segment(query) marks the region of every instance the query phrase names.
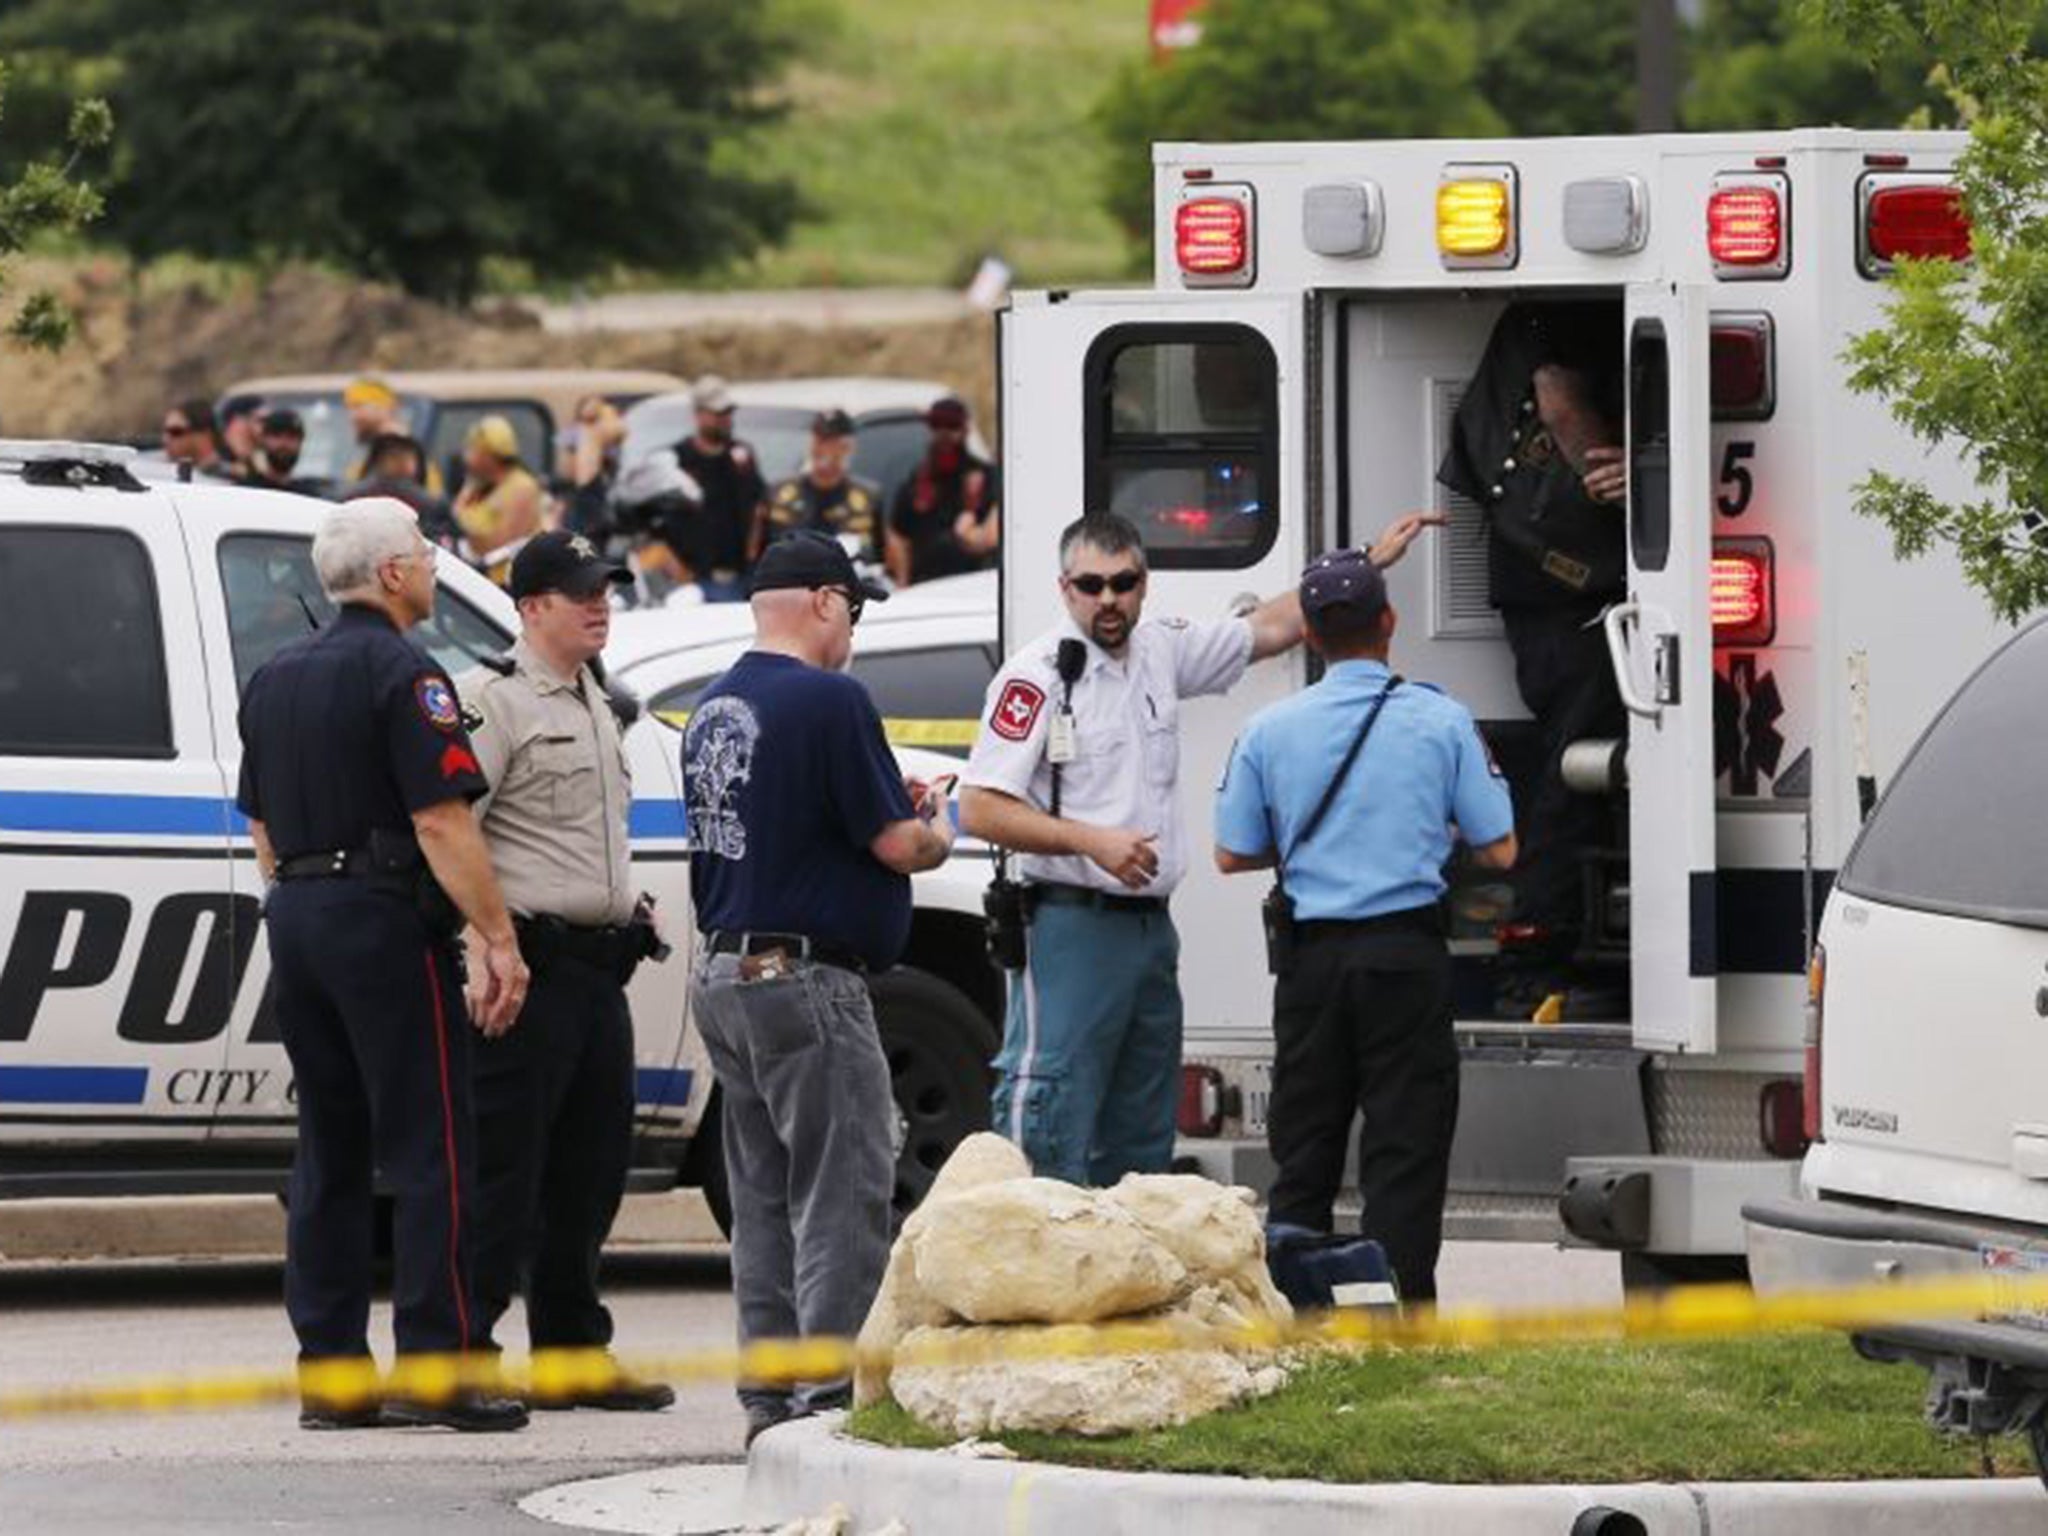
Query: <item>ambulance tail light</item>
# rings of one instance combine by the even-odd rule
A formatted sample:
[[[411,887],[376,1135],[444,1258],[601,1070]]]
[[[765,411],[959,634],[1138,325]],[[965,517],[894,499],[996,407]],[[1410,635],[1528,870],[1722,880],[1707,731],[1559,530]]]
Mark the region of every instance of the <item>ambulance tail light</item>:
[[[1249,287],[1255,275],[1253,197],[1250,186],[1206,185],[1184,189],[1174,220],[1174,248],[1183,286],[1192,288]]]
[[[1177,1131],[1184,1136],[1194,1138],[1212,1138],[1220,1135],[1225,1121],[1228,1098],[1224,1077],[1218,1067],[1185,1063],[1182,1068],[1177,1114]]]
[[[1808,999],[1805,1011],[1801,1123],[1803,1136],[1809,1144],[1823,1140],[1822,1115],[1822,1052],[1826,958],[1824,947],[1816,944],[1808,973]]]
[[[1443,265],[1448,269],[1507,269],[1515,266],[1519,258],[1516,197],[1518,177],[1514,167],[1505,165],[1447,166],[1441,174],[1436,201],[1437,241]]]
[[[1805,1129],[1803,1081],[1798,1079],[1780,1079],[1765,1084],[1759,1094],[1759,1132],[1762,1146],[1773,1157],[1787,1159],[1802,1156],[1809,1142]]]
[[[1781,279],[1789,270],[1789,180],[1779,172],[1756,172],[1718,177],[1707,204],[1707,243],[1714,274],[1725,280]]]
[[[1715,421],[1755,421],[1770,418],[1775,406],[1775,331],[1773,317],[1764,313],[1747,314],[1717,313],[1711,317],[1709,359],[1711,406]]]
[[[1710,574],[1710,613],[1715,645],[1753,645],[1767,644],[1775,631],[1773,555],[1768,539],[1724,539],[1715,541]]]
[[[1899,259],[1969,260],[1972,250],[1971,225],[1959,190],[1945,177],[1883,171],[1866,174],[1859,185],[1862,216],[1859,228],[1859,268],[1866,277],[1880,277],[1893,270]]]

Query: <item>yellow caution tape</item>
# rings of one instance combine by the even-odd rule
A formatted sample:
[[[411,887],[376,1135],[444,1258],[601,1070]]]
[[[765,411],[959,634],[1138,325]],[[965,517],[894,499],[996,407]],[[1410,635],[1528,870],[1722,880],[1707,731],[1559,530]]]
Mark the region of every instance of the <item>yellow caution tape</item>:
[[[491,1354],[404,1356],[386,1373],[364,1360],[309,1362],[292,1371],[158,1377],[0,1391],[0,1420],[71,1413],[206,1411],[309,1398],[347,1408],[390,1396],[440,1402],[463,1388],[502,1389],[549,1396],[604,1389],[626,1376],[681,1382],[789,1383],[840,1379],[860,1368],[958,1368],[1054,1358],[1086,1358],[1222,1348],[1240,1350],[1476,1347],[1576,1340],[1682,1341],[1825,1328],[1861,1330],[1946,1319],[1975,1319],[2048,1309],[2048,1275],[1984,1274],[1942,1276],[1760,1297],[1742,1284],[1705,1285],[1631,1295],[1619,1306],[1516,1310],[1475,1307],[1389,1311],[1350,1309],[1228,1329],[1171,1319],[1051,1327],[1022,1325],[977,1330],[973,1335],[929,1334],[914,1345],[864,1350],[852,1339],[769,1340],[736,1349],[619,1358],[601,1350],[539,1350],[524,1369]]]
[[[893,745],[937,749],[967,749],[973,746],[979,726],[979,719],[895,717],[884,717],[882,722],[886,739]],[[686,728],[692,712],[685,709],[656,710],[657,717],[678,729]]]

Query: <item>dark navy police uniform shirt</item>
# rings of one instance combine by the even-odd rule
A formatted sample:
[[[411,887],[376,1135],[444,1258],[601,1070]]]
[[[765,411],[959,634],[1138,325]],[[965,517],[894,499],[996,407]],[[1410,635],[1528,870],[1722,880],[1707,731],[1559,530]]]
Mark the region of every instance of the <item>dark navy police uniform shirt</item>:
[[[364,606],[344,606],[329,626],[280,650],[255,673],[238,712],[243,749],[237,804],[244,814],[263,823],[279,860],[310,853],[364,850],[373,829],[411,833],[411,813],[456,797],[474,801],[488,787],[461,721],[459,701],[445,672],[380,612]]]
[[[912,909],[909,878],[876,861],[868,846],[886,825],[916,815],[871,699],[855,680],[782,655],[749,651],[699,699],[686,731],[682,752],[692,856],[692,893],[699,927],[706,932],[778,932],[844,945],[879,970],[895,963],[908,939]]]

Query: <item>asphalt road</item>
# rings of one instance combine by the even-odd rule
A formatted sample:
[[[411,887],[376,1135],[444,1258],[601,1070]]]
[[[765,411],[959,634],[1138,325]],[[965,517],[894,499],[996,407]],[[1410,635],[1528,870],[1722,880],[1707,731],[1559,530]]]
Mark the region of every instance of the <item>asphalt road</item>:
[[[156,1532],[432,1533],[441,1536],[550,1530],[514,1507],[526,1494],[564,1482],[677,1463],[738,1463],[743,1422],[727,1386],[685,1386],[674,1409],[659,1415],[550,1414],[517,1435],[462,1436],[442,1431],[303,1434],[286,1404],[202,1415],[103,1415],[37,1419],[0,1425],[0,1533],[113,1533]],[[0,1389],[26,1388],[160,1372],[274,1370],[291,1358],[292,1341],[279,1301],[282,1267],[271,1259],[227,1261],[0,1264]],[[622,1254],[608,1264],[608,1294],[617,1320],[619,1351],[670,1354],[731,1343],[732,1317],[727,1263],[721,1253],[675,1251]],[[1618,1300],[1618,1269],[1612,1256],[1506,1244],[1452,1244],[1440,1278],[1444,1301],[1521,1306]],[[515,1347],[523,1328],[516,1312],[499,1335]],[[372,1339],[388,1339],[388,1313],[379,1306]]]

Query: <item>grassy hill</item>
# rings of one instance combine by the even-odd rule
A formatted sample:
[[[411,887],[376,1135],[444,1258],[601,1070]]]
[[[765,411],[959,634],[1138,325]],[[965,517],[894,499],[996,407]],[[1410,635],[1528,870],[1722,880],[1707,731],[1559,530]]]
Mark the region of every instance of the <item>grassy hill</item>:
[[[823,26],[808,58],[788,77],[793,110],[762,148],[765,163],[796,178],[815,215],[782,248],[729,275],[733,286],[959,285],[987,252],[1000,254],[1029,285],[1113,278],[1130,269],[1125,242],[1101,207],[1099,140],[1086,117],[1114,70],[1147,48],[1148,5],[1139,0],[838,0],[836,25]]]

